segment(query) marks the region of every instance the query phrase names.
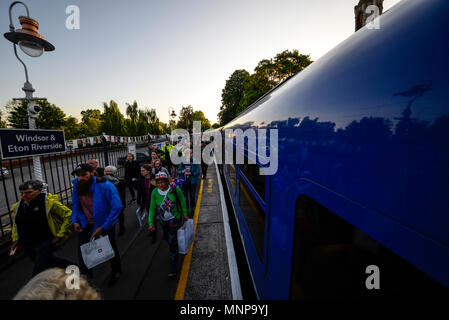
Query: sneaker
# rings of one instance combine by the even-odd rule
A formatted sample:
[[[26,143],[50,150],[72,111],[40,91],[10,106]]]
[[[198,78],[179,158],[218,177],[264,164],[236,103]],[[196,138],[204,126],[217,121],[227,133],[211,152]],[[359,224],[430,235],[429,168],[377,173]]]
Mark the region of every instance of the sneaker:
[[[121,272],[115,272],[117,273],[112,273],[110,276],[109,280],[108,281],[108,287],[110,287],[114,285],[119,279],[121,276]]]

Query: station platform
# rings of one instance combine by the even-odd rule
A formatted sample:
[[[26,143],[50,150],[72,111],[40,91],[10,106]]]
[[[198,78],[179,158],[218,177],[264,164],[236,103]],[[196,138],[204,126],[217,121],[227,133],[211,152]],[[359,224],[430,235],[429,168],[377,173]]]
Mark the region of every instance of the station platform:
[[[223,213],[221,189],[216,166],[211,164],[208,169],[206,178],[202,180],[199,189],[194,217],[195,231],[194,243],[186,255],[179,255],[178,274],[176,278],[169,279],[167,275],[169,263],[168,252],[168,244],[163,240],[162,231],[158,232],[157,242],[153,244],[146,226],[139,227],[135,213],[137,208],[135,203],[128,205],[125,211],[125,235],[116,238],[122,262],[122,275],[116,284],[111,287],[107,287],[107,280],[111,270],[108,262],[98,266],[93,269],[94,276],[91,282],[92,286],[100,292],[104,300],[224,300],[241,299],[238,275],[233,255],[232,241],[227,230],[227,217]],[[8,263],[0,267],[0,300],[10,300],[31,278],[33,263],[20,251],[15,257],[10,257]],[[77,263],[77,234],[73,234],[60,248],[55,251],[55,255]]]

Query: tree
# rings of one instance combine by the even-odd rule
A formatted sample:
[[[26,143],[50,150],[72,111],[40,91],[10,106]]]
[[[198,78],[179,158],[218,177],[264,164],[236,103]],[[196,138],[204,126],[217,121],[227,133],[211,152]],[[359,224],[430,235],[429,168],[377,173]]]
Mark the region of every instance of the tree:
[[[245,70],[241,69],[233,72],[230,77],[226,82],[224,89],[222,91],[222,105],[218,116],[220,121],[220,125],[223,125],[235,118],[237,110],[244,95],[244,83],[251,75]]]
[[[220,127],[220,124],[218,123],[214,123],[212,126],[213,129],[216,129]]]
[[[278,54],[270,60],[264,59],[259,62],[255,69],[255,73],[248,79],[244,82],[244,96],[237,111],[237,115],[244,110],[267,92],[287,78],[301,71],[313,62],[310,59],[310,55],[301,55],[296,49],[292,51],[286,50]]]
[[[141,115],[139,112],[139,122],[144,120],[147,124],[146,128],[145,126],[145,131],[138,131],[140,136],[148,133],[149,132],[152,134],[157,135],[163,133],[160,131],[159,124],[159,119],[157,116],[156,109],[154,108],[145,108]],[[140,128],[137,130],[141,130]]]
[[[202,132],[206,130],[211,128],[211,124],[209,120],[207,119],[202,111],[195,111],[192,117],[193,121],[201,121],[201,130]],[[193,126],[193,123],[192,124]]]
[[[101,134],[102,132],[102,128],[101,111],[97,109],[88,109],[80,112],[82,117],[80,127],[80,134],[82,133],[86,136],[96,136]]]
[[[71,140],[80,137],[81,133],[81,127],[79,123],[78,124],[78,119],[72,116],[70,116],[65,119],[65,124],[62,129],[64,130],[65,134],[65,139],[67,140]]]
[[[5,107],[9,112],[9,114],[7,118],[7,120],[12,128],[23,129],[28,129],[28,116],[27,105],[25,101],[10,101]]]
[[[82,119],[80,120],[84,123],[85,121],[86,123],[88,119],[96,119],[100,120],[101,118],[101,111],[98,109],[88,109],[86,110],[81,112]]]
[[[39,101],[38,104],[42,109],[39,113],[36,123],[36,127],[39,129],[62,129],[65,125],[65,118],[66,116],[64,112],[57,106],[48,102],[49,101],[43,100],[45,101]]]
[[[119,136],[125,133],[124,126],[125,120],[123,115],[120,111],[116,102],[112,100],[109,102],[109,106],[105,101],[103,104],[104,111],[101,117],[102,120],[101,127],[102,132],[104,132],[109,135]]]
[[[179,120],[178,121],[176,125],[176,128],[181,128],[186,129],[190,132],[192,132],[191,128],[193,125],[193,113],[194,115],[193,106],[189,105],[185,107],[183,106],[180,112]],[[173,129],[175,129],[175,125],[174,124]],[[169,123],[170,125],[170,120]]]
[[[137,134],[137,124],[139,120],[138,116],[140,115],[138,109],[138,105],[136,101],[135,100],[132,104],[126,103],[127,107],[126,110],[126,114],[130,119],[130,121],[127,121],[127,126],[128,132],[127,130],[128,135],[132,136],[136,136]]]
[[[0,128],[6,128],[7,124],[6,125],[6,121],[3,120],[3,113],[4,112],[0,111]]]

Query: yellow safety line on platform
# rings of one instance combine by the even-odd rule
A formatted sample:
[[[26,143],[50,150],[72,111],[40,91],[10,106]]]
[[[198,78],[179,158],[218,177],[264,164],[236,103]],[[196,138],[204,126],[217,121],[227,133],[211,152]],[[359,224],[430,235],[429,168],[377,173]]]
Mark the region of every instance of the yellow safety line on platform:
[[[188,277],[191,261],[192,254],[194,241],[193,242],[185,257],[184,258],[180,278],[178,284],[177,290],[175,296],[175,300],[184,300],[184,296],[187,283]],[[201,201],[202,196],[203,186],[204,180],[201,180],[201,183],[193,220],[194,218],[194,231],[196,234],[196,230]]]

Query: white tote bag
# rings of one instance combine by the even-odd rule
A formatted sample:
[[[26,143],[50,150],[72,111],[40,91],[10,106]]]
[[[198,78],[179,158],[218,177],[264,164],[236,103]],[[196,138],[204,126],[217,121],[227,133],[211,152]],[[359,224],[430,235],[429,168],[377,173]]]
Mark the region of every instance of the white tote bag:
[[[92,268],[115,257],[115,254],[110,243],[108,235],[95,239],[91,239],[91,241],[80,246],[83,259],[85,264],[88,269]]]
[[[139,225],[141,228],[144,223],[146,216],[146,210],[139,207],[136,211],[136,215],[138,220]]]
[[[178,246],[178,252],[182,254],[186,254],[190,247],[193,242],[194,236],[194,226],[193,219],[189,219],[182,227],[177,230]]]

